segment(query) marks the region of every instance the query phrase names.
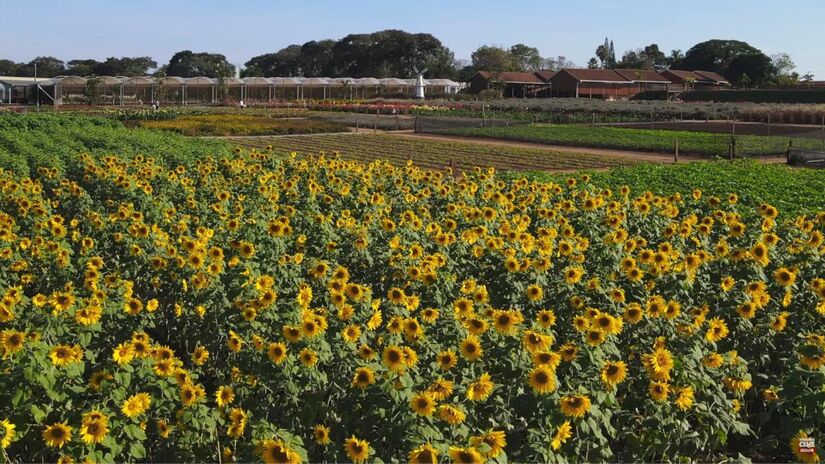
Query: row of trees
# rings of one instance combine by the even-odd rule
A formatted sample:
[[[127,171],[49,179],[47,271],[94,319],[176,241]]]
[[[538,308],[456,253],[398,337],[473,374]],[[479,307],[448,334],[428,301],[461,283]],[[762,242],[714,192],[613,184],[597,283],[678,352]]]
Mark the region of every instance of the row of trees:
[[[427,69],[426,77],[455,77],[456,73],[454,54],[436,38],[430,34],[419,33],[413,34],[399,30],[385,30],[367,34],[350,34],[339,40],[310,41],[301,45],[295,44],[287,46],[276,52],[257,56],[245,63],[244,75],[251,76],[332,76],[361,77],[411,77],[415,75],[415,69]]]
[[[780,53],[769,57],[760,50],[743,41],[714,39],[697,44],[684,53],[680,50],[672,50],[668,56],[655,43],[644,47],[625,51],[621,58],[617,61],[612,40],[605,38],[605,42],[596,48],[595,56],[588,61],[588,68],[621,69],[661,69],[699,70],[712,71],[720,74],[735,84],[746,86],[753,85],[790,85],[801,81],[810,80],[814,77],[810,75],[801,76],[794,71],[795,65],[787,53]]]
[[[470,61],[456,60],[452,51],[430,34],[414,34],[399,30],[385,30],[368,34],[351,34],[339,40],[322,40],[290,45],[276,52],[254,57],[245,63],[244,76],[414,77],[416,69],[428,69],[424,77],[441,77],[468,81],[477,70],[512,71],[556,70],[576,66],[564,56],[542,57],[538,49],[521,43],[507,47],[483,44],[472,53]],[[591,68],[667,69],[704,70],[717,72],[735,84],[744,85],[790,84],[811,79],[810,75],[801,76],[794,72],[795,65],[788,55],[783,53],[769,57],[760,50],[744,42],[733,40],[711,40],[697,44],[684,53],[674,49],[667,55],[654,43],[644,47],[625,51],[620,60],[616,58],[613,41],[606,38],[586,65]],[[205,76],[218,78],[231,76],[236,68],[221,54],[185,50],[174,54],[167,64],[160,66],[151,57],[111,57],[102,62],[91,59],[78,59],[65,62],[53,57],[39,57],[25,64],[0,59],[0,75],[32,76],[37,65],[37,76],[50,77],[61,75],[171,75],[184,77]]]

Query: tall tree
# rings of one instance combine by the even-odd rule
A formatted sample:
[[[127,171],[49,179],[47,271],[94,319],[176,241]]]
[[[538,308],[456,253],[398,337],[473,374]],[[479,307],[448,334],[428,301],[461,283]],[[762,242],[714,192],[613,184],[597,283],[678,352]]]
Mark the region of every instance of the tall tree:
[[[774,66],[778,75],[789,75],[795,70],[796,66],[789,54],[785,53],[778,53],[770,56]]]
[[[103,63],[99,63],[95,68],[95,74],[99,75],[120,76],[139,76],[148,74],[153,69],[157,68],[157,62],[150,57],[146,56],[140,57],[123,57],[119,58],[111,57],[107,58]]]
[[[188,50],[184,50],[176,53],[171,58],[166,71],[168,76],[191,77],[203,76],[215,78],[226,77],[233,75],[234,66],[229,63],[224,55],[203,52],[201,53],[194,53]]]
[[[629,50],[624,53],[621,60],[615,64],[615,68],[636,69],[654,69],[654,61],[647,55],[643,49],[638,49],[636,50]]]
[[[101,64],[101,63],[93,59],[74,59],[76,60],[71,60],[67,63],[67,67],[65,73],[68,75],[87,76],[93,74],[98,74],[96,67]]]
[[[44,57],[40,56],[23,65],[19,65],[15,73],[18,76],[34,76],[35,72],[35,63],[37,70],[37,77],[54,77],[65,73],[65,66],[63,61],[54,57],[48,56]]]
[[[587,63],[587,68],[590,69],[597,69],[600,67],[599,60],[595,57],[591,57],[589,61]]]
[[[503,71],[511,71],[513,68],[513,61],[509,51],[501,47],[484,45],[478,48],[472,53],[471,58],[473,66],[476,70]]]
[[[541,57],[538,49],[534,47],[530,47],[522,43],[518,43],[510,47],[509,52],[512,62],[512,69],[518,71],[536,71],[543,68],[543,58]]]
[[[0,75],[5,76],[14,76],[19,66],[18,64],[11,60],[5,59],[0,59]]]
[[[761,84],[771,79],[775,73],[769,58],[759,50],[745,42],[733,40],[724,40],[714,39],[697,44],[687,51],[684,57],[674,62],[672,67],[676,69],[693,70],[703,70],[716,72],[724,76],[732,82],[739,82],[744,74],[748,75],[748,80],[755,84]]]

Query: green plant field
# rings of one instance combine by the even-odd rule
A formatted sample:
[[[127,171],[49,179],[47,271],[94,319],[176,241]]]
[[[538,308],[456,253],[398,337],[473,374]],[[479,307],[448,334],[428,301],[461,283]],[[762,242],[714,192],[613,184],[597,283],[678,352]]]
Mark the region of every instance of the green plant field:
[[[629,186],[636,194],[648,190],[658,195],[669,195],[677,192],[689,196],[694,188],[702,189],[706,195],[714,195],[725,198],[731,193],[737,193],[740,202],[754,207],[766,202],[776,206],[790,217],[797,214],[811,213],[825,208],[825,170],[815,170],[789,167],[785,165],[760,163],[754,160],[722,160],[673,165],[643,164],[597,172],[588,172],[593,182],[616,190],[625,185]],[[571,176],[535,171],[524,173],[506,173],[505,177],[525,177],[532,180],[560,182]]]
[[[675,141],[678,140],[681,153],[728,157],[731,135],[686,131],[615,128],[617,127],[562,125],[531,125],[525,126],[449,129],[436,131],[444,134],[491,138],[560,145],[608,148],[669,153],[673,153]],[[740,135],[735,137],[737,156],[783,155],[788,148],[789,138],[785,137]],[[792,145],[797,148],[821,149],[823,144],[819,140],[795,138]]]
[[[453,166],[460,170],[466,170],[476,166],[489,167],[505,170],[563,170],[594,169],[633,164],[635,160],[624,158],[592,154],[572,153],[557,150],[520,148],[445,141],[438,141],[379,134],[339,134],[312,136],[260,138],[231,138],[232,142],[242,146],[264,150],[271,146],[274,152],[284,155],[293,152],[311,154],[339,152],[344,158],[364,161],[387,160],[396,165],[403,165],[410,159],[418,166],[431,169],[443,169],[453,162]]]
[[[201,157],[230,151],[230,146],[221,141],[189,138],[174,133],[140,129],[127,129],[119,122],[107,118],[93,117],[73,113],[9,114],[0,114],[0,167],[22,175],[32,175],[38,167],[54,167],[62,171],[75,168],[78,164],[79,155],[84,152],[99,155],[117,153],[122,157],[132,157],[136,155],[153,156],[160,154],[172,164],[177,164],[196,156]]]
[[[138,120],[135,125],[145,128],[169,130],[186,135],[197,136],[280,135],[343,132],[347,131],[346,126],[334,122],[311,119],[295,119],[271,118],[263,116],[243,114],[204,114],[200,115],[182,116],[173,119],[163,120]]]

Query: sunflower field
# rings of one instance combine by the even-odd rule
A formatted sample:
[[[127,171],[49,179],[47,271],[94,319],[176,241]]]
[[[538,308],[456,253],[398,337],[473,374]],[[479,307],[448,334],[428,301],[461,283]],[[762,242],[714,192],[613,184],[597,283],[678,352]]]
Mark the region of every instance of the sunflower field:
[[[696,191],[660,196],[623,186],[610,191],[582,175],[562,182],[503,179],[493,170],[471,169],[460,176],[378,161],[368,164],[331,157],[277,157],[268,152],[238,150],[232,153],[186,157],[85,155],[59,168],[40,167],[25,175],[0,170],[0,448],[5,461],[118,462],[238,461],[291,462],[532,462],[750,459],[819,461],[823,457],[798,446],[802,438],[822,439],[825,421],[825,211],[792,218],[772,205],[744,206],[735,193],[722,198]]]

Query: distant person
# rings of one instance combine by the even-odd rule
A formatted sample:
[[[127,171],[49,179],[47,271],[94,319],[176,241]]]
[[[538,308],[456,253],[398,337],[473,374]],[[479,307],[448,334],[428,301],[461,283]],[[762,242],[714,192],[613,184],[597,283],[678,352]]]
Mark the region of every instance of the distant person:
[[[246,106],[244,102],[245,101],[241,99],[240,102],[240,108],[242,108],[242,109],[246,108]]]

